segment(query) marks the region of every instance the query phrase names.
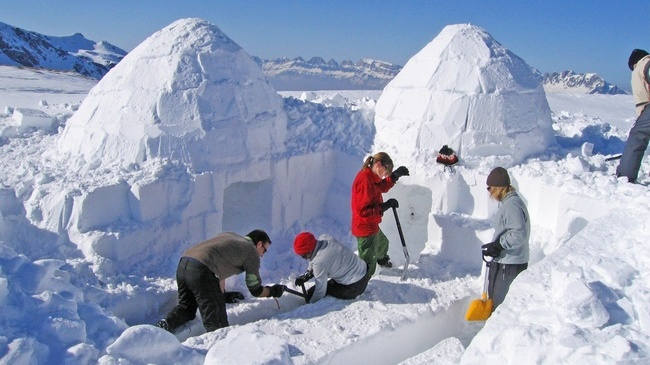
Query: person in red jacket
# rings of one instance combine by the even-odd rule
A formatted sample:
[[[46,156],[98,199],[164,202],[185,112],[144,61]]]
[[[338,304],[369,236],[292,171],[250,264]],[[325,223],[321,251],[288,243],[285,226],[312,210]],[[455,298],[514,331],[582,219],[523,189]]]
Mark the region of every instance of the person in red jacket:
[[[393,267],[388,254],[389,240],[379,228],[379,224],[382,220],[383,212],[393,207],[398,208],[397,200],[392,198],[383,203],[382,194],[390,190],[401,176],[409,176],[409,171],[404,165],[393,171],[393,161],[387,153],[379,152],[367,158],[353,182],[351,196],[352,220],[352,234],[357,238],[359,257],[368,264],[369,275],[374,274],[377,264],[384,267]]]

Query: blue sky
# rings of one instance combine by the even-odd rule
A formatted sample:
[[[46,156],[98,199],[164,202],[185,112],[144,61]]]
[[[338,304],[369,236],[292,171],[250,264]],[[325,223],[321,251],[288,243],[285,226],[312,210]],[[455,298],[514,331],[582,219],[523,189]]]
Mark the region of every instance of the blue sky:
[[[449,24],[470,23],[484,28],[497,40],[532,66],[543,72],[571,70],[578,72],[595,72],[610,82],[629,89],[628,56],[633,48],[650,49],[650,37],[647,29],[650,1],[558,0],[533,1],[523,0],[514,1],[464,0],[447,1],[399,0],[264,1],[166,0],[59,1],[45,0],[0,0],[0,22],[51,36],[62,36],[81,33],[87,38],[97,41],[103,40],[129,51],[153,33],[180,18],[197,17],[209,20],[252,55],[263,58],[296,57],[310,58],[314,56],[337,60],[371,58],[403,65]]]

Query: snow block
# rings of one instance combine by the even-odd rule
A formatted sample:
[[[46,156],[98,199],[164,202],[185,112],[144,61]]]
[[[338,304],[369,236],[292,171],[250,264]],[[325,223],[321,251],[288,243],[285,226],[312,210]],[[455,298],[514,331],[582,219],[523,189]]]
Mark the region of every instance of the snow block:
[[[125,222],[131,220],[131,213],[128,196],[130,189],[129,185],[124,182],[98,187],[82,196],[75,198],[72,217],[75,217],[77,229],[82,233],[112,224],[112,223]]]
[[[41,111],[36,109],[24,108],[16,108],[13,112],[12,117],[13,121],[17,123],[18,126],[28,127],[32,127],[40,129],[44,129],[49,130],[53,128],[55,123],[55,118]]]
[[[140,222],[150,221],[168,214],[169,210],[169,182],[164,180],[157,180],[143,185],[137,184],[130,188],[129,203],[131,213],[134,219]]]

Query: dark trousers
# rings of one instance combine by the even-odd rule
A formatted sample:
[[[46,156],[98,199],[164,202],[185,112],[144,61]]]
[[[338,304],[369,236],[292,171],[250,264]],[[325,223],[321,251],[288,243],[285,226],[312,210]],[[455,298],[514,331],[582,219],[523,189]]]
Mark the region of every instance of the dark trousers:
[[[328,295],[340,299],[344,299],[349,300],[354,299],[365,292],[367,286],[372,274],[371,275],[368,269],[366,275],[358,281],[354,283],[347,285],[341,284],[332,279],[328,279],[327,286],[326,295]],[[312,286],[307,293],[307,298],[311,298],[315,290],[315,286]]]
[[[528,263],[520,264],[501,264],[494,262],[490,262],[488,276],[489,281],[488,288],[488,295],[493,301],[493,310],[504,301],[505,298],[511,284],[520,273],[527,269]]]
[[[197,308],[199,309],[204,327],[206,331],[210,332],[220,328],[229,326],[227,315],[224,295],[221,291],[218,277],[204,265],[198,261],[192,258],[182,257],[177,268],[176,277],[178,288],[178,305],[174,307],[166,317],[168,323],[172,332],[185,323],[195,318]]]
[[[630,132],[624,148],[623,153],[616,171],[617,176],[626,176],[630,182],[636,181],[643,157],[648,146],[650,138],[650,107],[646,107],[636,121]]]

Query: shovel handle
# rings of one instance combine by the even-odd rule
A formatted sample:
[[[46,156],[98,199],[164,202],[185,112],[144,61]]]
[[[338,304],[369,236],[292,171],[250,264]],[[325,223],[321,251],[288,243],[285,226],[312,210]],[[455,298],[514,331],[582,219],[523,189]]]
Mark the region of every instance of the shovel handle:
[[[403,249],[403,252],[406,260],[401,278],[401,281],[404,281],[406,278],[406,271],[410,263],[410,256],[407,249],[402,229],[396,210],[396,207],[393,206],[392,208],[394,215],[395,220],[397,225],[398,231]]]

